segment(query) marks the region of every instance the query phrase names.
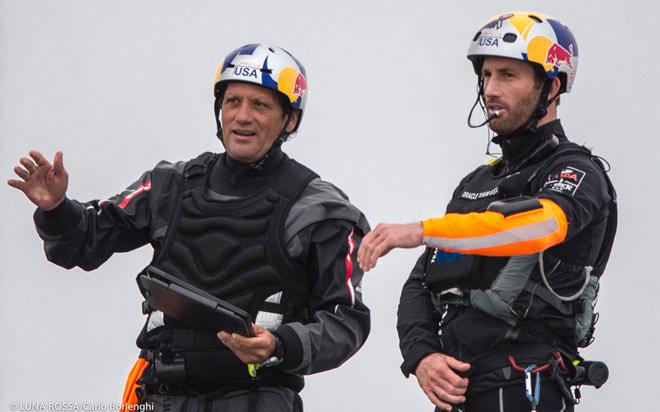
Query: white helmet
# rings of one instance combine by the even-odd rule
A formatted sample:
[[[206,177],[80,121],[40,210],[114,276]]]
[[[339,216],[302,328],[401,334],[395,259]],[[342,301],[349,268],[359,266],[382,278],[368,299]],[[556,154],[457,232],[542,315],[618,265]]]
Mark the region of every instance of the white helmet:
[[[216,121],[218,122],[218,133],[221,138],[221,128],[219,114],[221,104],[228,82],[236,81],[250,83],[271,89],[281,94],[284,101],[288,102],[288,107],[284,107],[285,112],[289,113],[293,110],[299,110],[300,112],[297,123],[292,133],[298,129],[301,121],[305,106],[307,94],[307,81],[304,67],[294,56],[283,48],[261,44],[248,44],[231,52],[218,67],[215,78],[214,85]]]
[[[468,50],[467,57],[472,61],[476,74],[480,75],[483,58],[490,56],[503,57],[525,61],[538,65],[549,79],[559,77],[561,81],[561,87],[559,93],[571,91],[578,65],[578,49],[576,41],[569,28],[554,18],[539,13],[518,11],[505,13],[492,17],[474,36]]]

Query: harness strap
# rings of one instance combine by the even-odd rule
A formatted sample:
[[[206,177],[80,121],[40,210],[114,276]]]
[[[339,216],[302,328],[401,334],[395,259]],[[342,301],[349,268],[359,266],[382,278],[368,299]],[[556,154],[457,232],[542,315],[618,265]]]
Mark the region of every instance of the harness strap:
[[[576,311],[573,303],[565,302],[560,299],[541,284],[532,281],[528,281],[523,288],[523,290],[531,294],[539,297],[563,315],[569,316],[574,314]]]

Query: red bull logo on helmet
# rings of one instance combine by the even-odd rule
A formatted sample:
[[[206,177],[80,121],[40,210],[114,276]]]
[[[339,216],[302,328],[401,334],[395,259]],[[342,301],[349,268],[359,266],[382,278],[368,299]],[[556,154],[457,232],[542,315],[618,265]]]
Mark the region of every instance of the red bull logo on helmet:
[[[302,102],[303,98],[306,94],[308,86],[305,76],[295,68],[289,66],[284,68],[279,74],[277,82],[279,91],[286,95],[294,108],[297,108]]]
[[[557,43],[554,43],[548,50],[546,58],[546,63],[554,65],[555,67],[559,67],[565,63],[569,68],[573,68],[572,60],[573,54],[573,46],[571,43],[569,46],[569,50],[567,50]]]
[[[294,95],[301,96],[305,94],[307,90],[307,83],[306,79],[300,72],[296,78],[294,85],[293,92]]]

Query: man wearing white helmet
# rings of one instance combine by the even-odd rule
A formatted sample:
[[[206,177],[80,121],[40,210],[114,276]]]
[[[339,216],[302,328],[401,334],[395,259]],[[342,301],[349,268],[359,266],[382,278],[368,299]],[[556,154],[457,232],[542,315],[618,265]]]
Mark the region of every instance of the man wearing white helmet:
[[[607,378],[607,367],[601,362],[584,362],[577,349],[592,343],[596,315],[593,307],[600,277],[606,266],[616,229],[616,195],[601,160],[585,148],[569,142],[557,117],[560,93],[571,92],[577,67],[578,46],[570,30],[559,21],[539,13],[519,12],[502,14],[491,19],[474,35],[467,54],[478,77],[479,92],[476,104],[481,102],[489,128],[497,134],[491,141],[500,146],[503,155],[469,173],[457,186],[443,216],[409,224],[379,225],[365,237],[358,253],[359,264],[366,270],[372,269],[380,257],[397,247],[427,246],[404,286],[397,316],[404,375],[415,374],[423,391],[438,409],[472,411],[572,411],[580,392],[570,392],[572,385],[589,384],[599,387]]]
[[[140,283],[148,316],[137,342],[142,352],[129,376],[122,402],[132,408],[139,402],[156,411],[302,411],[302,403],[298,394],[304,384],[303,375],[336,368],[361,348],[370,331],[370,310],[361,302],[361,269],[353,264],[361,238],[369,229],[365,216],[351,203],[343,192],[285,154],[280,147],[299,127],[305,106],[308,82],[303,66],[285,49],[252,43],[232,51],[219,66],[214,84],[217,133],[226,151],[220,154],[207,152],[189,161],[159,163],[121,193],[106,200],[81,203],[66,197],[68,178],[59,151],[51,164],[36,150],[13,169],[22,180],[12,179],[7,183],[23,192],[37,207],[34,218],[49,260],[63,267],[93,270],[118,251],[125,252],[149,243],[154,247],[154,256],[145,275],[159,274],[223,300],[249,314],[254,321],[252,337],[220,330],[207,331],[186,319],[185,312],[167,305],[160,311],[154,308],[151,289]]]

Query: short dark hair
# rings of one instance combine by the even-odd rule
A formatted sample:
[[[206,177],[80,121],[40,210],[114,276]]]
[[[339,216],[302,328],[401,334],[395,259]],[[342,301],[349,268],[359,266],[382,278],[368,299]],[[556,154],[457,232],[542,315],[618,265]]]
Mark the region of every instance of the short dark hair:
[[[530,63],[532,66],[534,70],[535,75],[534,80],[534,87],[537,89],[541,89],[543,86],[547,78],[546,74],[543,67],[538,64],[534,63]]]
[[[533,66],[535,75],[534,82],[534,88],[538,90],[542,88],[546,82],[550,82],[554,80],[547,77],[546,73],[543,67],[538,64],[530,63]],[[561,89],[553,100],[558,106],[560,103],[560,97]]]
[[[293,111],[290,100],[289,99],[286,95],[280,92],[275,92],[277,100],[279,101],[281,108],[282,106],[283,111],[286,116],[290,115]]]

